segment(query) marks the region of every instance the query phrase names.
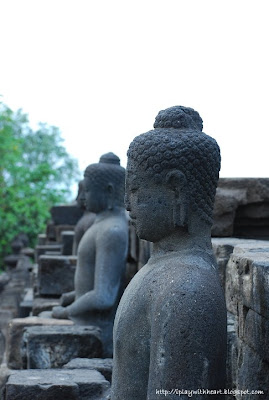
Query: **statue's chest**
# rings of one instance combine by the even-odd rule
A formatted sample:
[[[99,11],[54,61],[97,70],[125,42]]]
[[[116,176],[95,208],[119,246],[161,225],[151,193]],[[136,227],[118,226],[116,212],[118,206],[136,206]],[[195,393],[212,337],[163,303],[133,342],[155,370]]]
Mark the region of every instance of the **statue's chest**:
[[[95,229],[91,228],[90,229],[86,231],[81,240],[79,244],[78,251],[78,263],[81,265],[86,265],[89,267],[90,264],[94,265],[95,263],[96,245],[95,240],[96,234]]]
[[[118,351],[125,351],[130,352],[132,356],[137,355],[141,352],[149,352],[150,340],[151,318],[150,312],[151,308],[151,299],[149,295],[151,291],[152,278],[149,274],[142,273],[142,269],[140,273],[136,275],[128,286],[123,295],[117,311],[115,322],[115,328],[114,333],[116,341],[116,346],[118,347]],[[128,344],[126,350],[125,347],[126,343]]]

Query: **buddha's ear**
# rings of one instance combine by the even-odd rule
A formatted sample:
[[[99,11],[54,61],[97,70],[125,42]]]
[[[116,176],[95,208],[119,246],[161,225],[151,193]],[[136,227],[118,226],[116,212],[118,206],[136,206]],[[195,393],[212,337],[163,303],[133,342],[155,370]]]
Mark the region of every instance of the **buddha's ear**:
[[[107,205],[109,210],[112,210],[114,207],[114,202],[115,192],[113,183],[109,182],[107,186]]]
[[[173,217],[174,225],[176,227],[184,227],[188,225],[188,212],[189,206],[188,189],[187,180],[185,176],[181,171],[177,170],[173,170],[168,172],[165,179],[166,183],[170,190],[174,191]]]

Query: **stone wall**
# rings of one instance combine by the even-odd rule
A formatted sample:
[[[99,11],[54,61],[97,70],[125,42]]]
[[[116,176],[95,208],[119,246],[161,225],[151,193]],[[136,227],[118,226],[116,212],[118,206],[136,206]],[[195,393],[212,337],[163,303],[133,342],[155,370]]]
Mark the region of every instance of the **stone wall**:
[[[212,236],[217,237],[227,237],[231,236],[245,238],[269,239],[269,178],[221,178],[219,181],[216,195],[214,211],[214,222],[212,230]]]
[[[252,394],[248,393],[244,395],[244,400],[269,398],[269,352],[268,348],[269,336],[269,242],[264,241],[229,239],[213,239],[213,245],[225,287],[225,292],[228,314],[228,378],[227,387],[247,391],[263,390],[264,394]],[[242,399],[239,394],[235,399]]]

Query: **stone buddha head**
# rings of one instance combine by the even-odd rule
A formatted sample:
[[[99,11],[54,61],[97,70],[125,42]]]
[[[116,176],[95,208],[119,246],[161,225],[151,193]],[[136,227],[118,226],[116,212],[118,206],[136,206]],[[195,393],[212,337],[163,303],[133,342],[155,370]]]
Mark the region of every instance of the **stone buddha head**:
[[[126,195],[125,199],[126,207],[130,212],[130,216],[140,238],[155,242],[179,229],[188,232],[193,224],[202,224],[211,226],[214,201],[220,166],[220,153],[218,145],[214,139],[202,132],[204,122],[195,110],[181,106],[175,106],[159,112],[154,123],[154,129],[136,137],[130,145],[128,152],[128,158],[126,182]]]
[[[120,160],[114,153],[108,153],[101,156],[99,163],[89,165],[84,172],[84,179],[83,183],[85,191],[85,199],[86,209],[95,213],[99,213],[106,210],[112,210],[116,207],[124,207],[124,193],[125,173],[125,169],[120,166]]]

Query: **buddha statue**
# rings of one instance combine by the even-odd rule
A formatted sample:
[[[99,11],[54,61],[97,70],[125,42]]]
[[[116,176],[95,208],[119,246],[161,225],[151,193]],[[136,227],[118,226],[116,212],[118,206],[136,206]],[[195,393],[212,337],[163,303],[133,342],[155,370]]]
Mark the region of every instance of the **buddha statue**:
[[[76,201],[77,201],[77,206],[83,210],[83,216],[80,218],[75,227],[74,233],[73,252],[72,250],[73,255],[77,255],[77,252],[78,246],[82,237],[87,230],[93,223],[95,218],[95,214],[90,211],[87,210],[85,204],[85,195],[84,182],[83,180],[79,182],[78,189],[78,193]]]
[[[124,190],[125,170],[121,167],[119,158],[112,153],[101,156],[99,163],[89,165],[86,169],[84,175],[85,201],[86,209],[96,214],[95,220],[91,227],[85,232],[78,246],[78,258],[74,282],[75,290],[74,302],[66,307],[60,306],[54,307],[52,316],[56,318],[69,318],[79,325],[94,325],[100,327],[104,351],[104,357],[111,357],[113,348],[112,333],[115,314],[123,290],[128,244],[128,222],[124,204]]]
[[[154,129],[135,138],[129,147],[126,177],[126,188],[125,203],[139,238],[154,242],[150,260],[137,273],[127,287],[121,299],[117,312],[114,325],[114,360],[112,382],[112,400],[156,400],[161,390],[166,390],[166,399],[178,399],[178,390],[213,389],[225,388],[226,342],[226,306],[211,245],[211,231],[213,206],[220,166],[220,154],[218,145],[214,139],[202,132],[203,123],[198,113],[190,108],[176,106],[159,112],[155,120]],[[211,399],[220,397],[205,395],[198,398]],[[190,399],[186,392],[179,398]]]

